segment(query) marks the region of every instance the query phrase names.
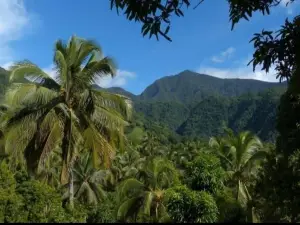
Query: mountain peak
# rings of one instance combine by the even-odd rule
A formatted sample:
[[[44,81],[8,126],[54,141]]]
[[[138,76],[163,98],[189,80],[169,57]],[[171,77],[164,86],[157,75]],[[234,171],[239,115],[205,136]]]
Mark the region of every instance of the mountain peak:
[[[277,86],[284,86],[283,84],[275,83],[264,82],[257,80],[233,79],[224,79],[204,74],[200,74],[196,72],[189,70],[185,70],[176,75],[164,77],[155,81],[154,83],[148,86],[140,96],[142,100],[172,101],[176,101],[180,102],[184,104],[189,104],[193,102],[198,102],[207,97],[210,96],[216,95],[232,97],[234,96],[238,96],[245,93],[252,92],[259,92],[263,90]]]
[[[190,70],[185,70],[181,72],[174,76],[185,76],[194,75],[198,75],[198,73],[194,71]]]
[[[178,74],[178,75],[186,73],[196,73],[194,71],[187,69],[185,70],[184,70]]]

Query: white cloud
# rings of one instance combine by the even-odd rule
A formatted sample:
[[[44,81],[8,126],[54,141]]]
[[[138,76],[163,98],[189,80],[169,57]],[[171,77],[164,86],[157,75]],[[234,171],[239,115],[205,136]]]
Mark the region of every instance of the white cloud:
[[[9,44],[13,41],[21,38],[25,32],[27,32],[32,24],[33,15],[28,12],[24,4],[24,0],[0,0],[0,65],[6,64],[13,59],[13,52]]]
[[[1,67],[7,70],[9,69],[9,67],[13,65],[13,62],[11,61],[9,61],[1,65]]]
[[[229,47],[229,48],[222,52],[217,56],[214,56],[210,59],[214,62],[217,63],[221,63],[228,59],[234,54],[235,50],[235,48],[231,47]]]
[[[270,67],[269,74],[264,71],[262,71],[260,67],[258,67],[256,69],[254,73],[251,65],[247,66],[243,63],[238,66],[233,68],[224,68],[208,67],[204,66],[199,68],[197,71],[198,73],[205,74],[221,78],[231,78],[248,79],[252,79],[270,82],[278,82],[278,79],[276,79],[276,72],[274,67]]]
[[[54,69],[54,65],[50,65],[49,67],[43,68],[43,71],[53,78],[54,80],[56,76],[56,70]]]
[[[132,79],[136,77],[136,74],[132,72],[123,70],[119,70],[118,69],[117,74],[114,78],[108,77],[98,79],[98,80],[96,83],[100,86],[104,88],[113,87],[121,87],[127,84],[127,80],[130,79]]]

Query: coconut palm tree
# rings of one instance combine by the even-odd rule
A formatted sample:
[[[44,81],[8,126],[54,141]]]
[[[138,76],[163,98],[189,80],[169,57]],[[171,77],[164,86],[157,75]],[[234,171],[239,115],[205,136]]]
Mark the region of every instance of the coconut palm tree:
[[[143,170],[141,170],[136,178],[130,178],[122,182],[119,186],[117,190],[117,197],[120,204],[117,214],[118,220],[125,221],[129,219],[135,221],[139,218],[150,221],[154,222],[158,222],[162,218],[166,217],[166,211],[165,207],[163,203],[163,199],[165,190],[169,188],[178,181],[177,172],[175,168],[171,162],[162,158],[154,158],[147,163]]]
[[[176,163],[176,167],[179,168],[184,169],[188,162],[190,162],[198,156],[201,152],[206,150],[201,142],[187,142],[189,141],[182,143],[173,145],[170,149],[167,157],[172,161]]]
[[[129,118],[131,110],[130,101],[126,97],[94,89],[94,83],[100,78],[111,75],[113,77],[116,73],[115,64],[111,58],[102,56],[102,50],[95,42],[72,36],[67,44],[60,40],[55,43],[54,60],[56,75],[54,79],[33,63],[25,61],[14,64],[10,69],[10,86],[5,95],[5,103],[9,105],[2,128],[6,134],[6,152],[13,152],[24,153],[28,171],[34,172],[43,166],[50,152],[58,145],[61,149],[62,167],[60,179],[62,184],[70,183],[70,204],[73,205],[72,183],[72,164],[78,150],[77,145],[83,145],[85,149],[91,150],[94,166],[104,164],[108,167],[114,150],[112,143],[116,135],[118,140],[122,140],[123,128],[126,124],[125,120]]]
[[[112,163],[111,167],[107,171],[106,175],[107,174],[105,182],[105,187],[109,190],[115,190],[115,187],[123,180],[131,177],[135,177],[137,174],[142,168],[142,167],[146,161],[146,157],[141,157],[140,153],[137,150],[129,148],[123,153],[121,153],[117,154]]]
[[[229,145],[227,140],[221,137],[211,137],[209,141],[209,146],[217,151],[214,152],[219,156],[221,163],[223,167],[226,171],[231,169],[232,159],[233,161],[233,155],[231,151],[231,146]]]
[[[82,202],[86,204],[97,204],[105,199],[106,195],[102,187],[102,183],[105,179],[105,175],[102,170],[97,170],[93,165],[92,156],[90,152],[85,152],[82,156],[75,161],[73,169],[74,179],[74,197]],[[70,194],[68,189],[63,198],[63,199],[67,198]]]
[[[235,190],[235,198],[245,207],[249,210],[249,221],[253,220],[255,216],[253,207],[251,205],[252,199],[247,187],[247,183],[249,183],[252,177],[256,174],[258,166],[262,159],[266,158],[267,152],[263,149],[263,145],[259,138],[251,132],[247,131],[242,132],[237,135],[234,135],[233,131],[229,128],[225,129],[226,137],[222,139],[212,138],[210,141],[210,145],[217,153],[226,163],[226,167],[231,183]]]
[[[143,138],[141,143],[139,147],[139,151],[140,151],[142,155],[147,156],[152,156],[157,154],[155,153],[161,153],[161,149],[160,151],[161,146],[159,144],[159,140],[157,136],[150,132],[147,132]]]

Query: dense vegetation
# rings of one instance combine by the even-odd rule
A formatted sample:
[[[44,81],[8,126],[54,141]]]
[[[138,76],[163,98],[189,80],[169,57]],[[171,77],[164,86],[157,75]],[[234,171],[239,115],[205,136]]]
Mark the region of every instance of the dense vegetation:
[[[235,83],[229,88],[225,81],[215,81],[220,86],[213,88],[208,82],[196,99],[188,97],[198,92],[191,84],[194,93],[174,88],[174,83],[155,86],[146,94],[131,97],[137,106],[133,116],[131,100],[125,97],[131,94],[121,89],[104,90],[95,86],[94,81],[99,76],[114,75],[116,70],[113,60],[102,56],[102,49],[93,42],[72,36],[68,43],[57,41],[55,45],[54,60],[58,75],[55,80],[29,61],[15,63],[7,73],[1,69],[2,93],[0,112],[0,157],[0,222],[189,222],[193,223],[214,222],[299,222],[299,161],[300,153],[299,110],[300,20],[297,16],[291,23],[288,19],[277,35],[264,31],[253,39],[255,49],[253,67],[262,64],[265,71],[275,64],[279,79],[288,79],[287,89],[258,84],[250,94],[246,83]],[[171,0],[164,8],[159,4],[146,4],[143,0],[144,8],[138,12],[134,1],[110,1],[118,7],[125,8],[130,19],[138,19],[147,25],[142,28],[148,33],[152,23],[143,19],[160,7],[166,20],[171,13],[180,14],[177,0]],[[233,24],[257,11],[268,12],[273,2],[280,4],[278,0],[259,0],[255,1],[230,1],[230,17]],[[276,145],[262,142],[258,136],[268,139],[276,136]],[[156,29],[150,29],[152,34],[163,34],[155,22]],[[241,93],[236,85],[242,85],[246,91]],[[187,117],[176,122],[185,112],[189,112]],[[274,119],[280,95],[276,124]],[[172,129],[186,136],[180,138]],[[168,109],[175,114],[168,118]],[[165,120],[156,111],[160,109]],[[173,95],[168,92],[182,92]],[[190,1],[181,1],[188,5]]]
[[[56,42],[54,62],[59,72],[55,81],[35,65],[27,61],[17,63],[11,67],[9,72],[2,71],[4,80],[1,113],[0,218],[2,222],[236,222],[264,220],[264,213],[252,197],[261,194],[256,189],[263,164],[274,148],[270,145],[264,145],[256,135],[250,131],[237,133],[226,127],[237,114],[247,114],[245,125],[260,118],[255,117],[259,109],[267,108],[258,113],[267,117],[270,109],[277,100],[278,89],[235,97],[209,96],[202,100],[191,109],[179,102],[145,101],[135,97],[134,101],[136,112],[131,115],[132,103],[123,95],[129,94],[119,89],[104,90],[92,84],[98,74],[115,74],[114,62],[108,58],[98,58],[96,52],[101,52],[101,48],[92,42],[72,37],[67,44],[61,41]],[[194,132],[200,132],[199,136],[188,133],[184,139],[173,131],[182,123],[189,127],[191,120],[197,125]],[[208,123],[197,122],[197,115]],[[267,132],[271,131],[271,127],[263,127]],[[254,112],[248,112],[248,108],[254,108]],[[180,120],[188,114],[186,121]],[[149,113],[142,114],[143,109]],[[113,94],[118,91],[124,94]],[[246,125],[236,128],[243,129]],[[209,115],[215,120],[210,120]]]
[[[286,83],[271,83],[252,80],[228,79],[222,79],[187,71],[185,71],[175,76],[167,77],[158,80],[148,87],[145,90],[141,95],[133,95],[120,88],[116,89],[108,89],[112,92],[122,94],[129,97],[133,100],[135,111],[140,114],[149,121],[155,122],[175,133],[186,138],[209,138],[209,137],[222,134],[224,124],[231,128],[236,132],[240,132],[244,130],[249,130],[257,134],[262,140],[266,141],[275,142],[276,135],[275,130],[276,113],[280,97],[286,89]],[[138,117],[134,120],[141,120]]]
[[[89,41],[72,37],[67,44],[57,41],[55,51],[55,63],[59,76],[54,80],[33,64],[27,61],[14,64],[8,73],[3,73],[4,85],[1,111],[0,218],[1,222],[232,222],[281,221],[285,218],[270,217],[269,211],[261,205],[265,200],[260,187],[266,166],[273,153],[274,147],[269,144],[263,144],[252,131],[235,132],[227,127],[229,125],[238,130],[246,129],[269,133],[274,131],[271,125],[281,88],[267,89],[263,92],[255,92],[236,97],[208,96],[191,108],[179,102],[147,101],[134,98],[136,112],[131,115],[132,105],[125,95],[130,94],[118,89],[105,90],[93,85],[96,74],[115,74],[114,62],[108,58],[97,58],[96,53],[101,51],[100,47]],[[173,131],[177,129],[185,132],[186,137],[181,137]]]

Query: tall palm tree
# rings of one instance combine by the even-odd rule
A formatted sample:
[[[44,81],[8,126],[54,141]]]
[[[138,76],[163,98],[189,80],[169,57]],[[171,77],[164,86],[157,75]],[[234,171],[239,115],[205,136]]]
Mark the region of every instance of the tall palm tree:
[[[241,132],[237,135],[234,135],[233,131],[229,128],[225,129],[226,137],[222,139],[212,138],[209,143],[211,147],[216,150],[220,158],[224,160],[226,164],[225,168],[227,171],[231,181],[235,190],[235,196],[237,201],[238,201],[250,211],[248,220],[253,220],[254,216],[254,210],[251,204],[252,199],[247,187],[247,184],[255,174],[258,168],[259,162],[266,157],[267,153],[263,148],[263,145],[259,138],[254,134],[248,131]]]
[[[93,165],[92,156],[90,152],[85,152],[82,156],[75,161],[73,169],[74,179],[74,197],[84,203],[89,204],[98,204],[100,201],[105,199],[106,195],[102,187],[101,183],[105,180],[105,175],[102,170],[97,170]],[[64,198],[69,197],[69,190],[65,193]]]
[[[43,166],[50,152],[58,145],[61,149],[62,167],[60,179],[62,184],[70,183],[70,203],[73,207],[73,193],[72,178],[72,164],[79,144],[92,151],[94,167],[103,163],[108,167],[114,150],[112,145],[113,135],[122,141],[123,128],[126,124],[125,120],[130,116],[131,108],[130,101],[126,97],[94,89],[93,85],[98,79],[109,75],[113,77],[116,73],[115,64],[111,58],[102,56],[102,50],[95,42],[72,36],[67,44],[60,40],[55,43],[54,62],[57,73],[54,79],[36,65],[28,61],[16,63],[10,69],[10,88],[6,91],[5,102],[10,106],[6,113],[6,119],[2,127],[6,134],[6,151],[24,153],[28,170],[34,172]]]
[[[135,222],[138,217],[145,217],[155,222],[157,222],[162,218],[166,216],[166,211],[165,207],[163,203],[163,198],[165,190],[169,188],[178,181],[177,178],[177,172],[175,168],[171,162],[162,158],[154,158],[147,163],[143,170],[141,170],[137,178],[130,178],[122,182],[119,186],[117,190],[117,194],[120,205],[118,209],[117,216],[119,220],[126,221],[127,219],[131,219]]]

